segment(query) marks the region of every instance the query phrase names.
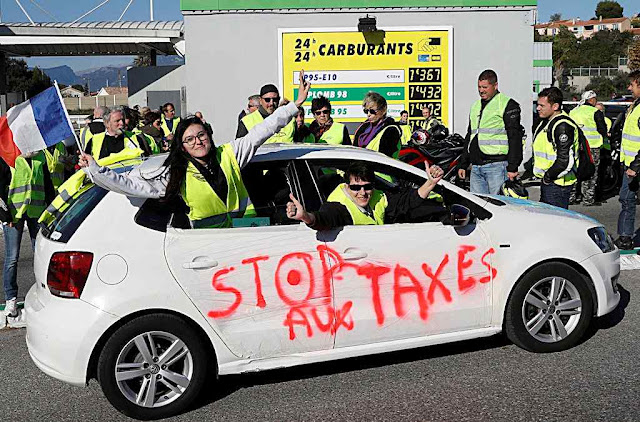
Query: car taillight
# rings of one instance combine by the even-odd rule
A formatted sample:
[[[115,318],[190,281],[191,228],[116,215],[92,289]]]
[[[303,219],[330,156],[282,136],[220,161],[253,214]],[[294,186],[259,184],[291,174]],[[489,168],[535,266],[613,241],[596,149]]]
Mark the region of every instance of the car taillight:
[[[52,294],[56,296],[68,298],[79,298],[85,285],[92,264],[93,254],[88,252],[57,252],[52,255],[50,261],[47,276],[47,284]]]

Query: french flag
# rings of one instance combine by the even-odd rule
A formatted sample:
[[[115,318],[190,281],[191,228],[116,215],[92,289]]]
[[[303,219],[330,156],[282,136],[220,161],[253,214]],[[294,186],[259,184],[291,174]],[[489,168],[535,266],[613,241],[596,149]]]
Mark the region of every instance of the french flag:
[[[42,150],[75,135],[72,126],[57,85],[54,85],[26,101],[9,109],[5,116],[0,117],[0,156],[9,166],[14,167],[16,158],[20,155]]]

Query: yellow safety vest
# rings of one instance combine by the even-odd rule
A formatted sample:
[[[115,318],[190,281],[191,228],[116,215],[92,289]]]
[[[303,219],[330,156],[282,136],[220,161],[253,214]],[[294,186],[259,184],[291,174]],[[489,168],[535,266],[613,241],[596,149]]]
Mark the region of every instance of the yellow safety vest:
[[[351,197],[345,190],[348,188],[346,183],[342,183],[334,189],[327,199],[328,202],[335,202],[343,204],[347,209],[353,221],[353,225],[383,225],[386,207],[388,206],[388,202],[386,196],[383,192],[374,189],[372,193],[369,205],[372,211],[372,218],[364,213],[353,201]]]
[[[398,158],[399,152],[402,146],[401,140],[402,136],[402,132],[399,126],[393,125],[389,125],[377,134],[365,148],[368,149],[379,152],[380,143],[383,135],[387,130],[397,130],[399,134],[399,139],[397,145],[396,151],[392,155],[393,158]]]
[[[589,143],[590,148],[597,148],[601,147],[603,143],[603,139],[597,129],[595,118],[595,113],[599,111],[597,108],[589,105],[581,105],[571,110],[569,115],[578,125],[582,130]]]
[[[45,183],[43,166],[46,165],[46,158],[41,151],[31,159],[31,164],[22,156],[16,157],[15,166],[11,168],[12,177],[9,187],[7,205],[14,221],[18,220],[25,217],[34,218],[40,217],[46,206],[45,193]]]
[[[46,158],[48,168],[55,191],[64,183],[65,177],[64,171],[65,169],[64,164],[60,161],[60,157],[66,153],[64,145],[61,141],[56,146],[52,154],[49,150],[45,148],[43,152]]]
[[[318,143],[323,143],[335,145],[341,145],[343,140],[344,124],[336,122],[333,122],[331,127],[327,131],[323,133],[319,140],[315,141]]]
[[[169,135],[170,134],[174,134],[178,125],[181,121],[180,117],[174,117],[172,120],[173,124],[171,130],[169,130],[166,120],[164,116],[162,116],[161,119],[161,127],[163,131],[165,137]]]
[[[80,132],[79,142],[82,148],[82,150],[84,150],[88,142],[92,137],[93,135],[89,129],[89,128],[88,124],[87,126],[83,127]]]
[[[46,226],[48,226],[71,205],[72,199],[83,193],[94,185],[83,170],[79,170],[62,184],[58,190],[59,193],[49,205],[40,217],[38,221]],[[110,155],[95,162],[99,165],[111,168],[120,167],[138,164],[142,162],[140,155],[142,151],[138,149],[125,149],[119,153]]]
[[[472,105],[470,113],[470,119],[471,139],[477,134],[479,148],[482,153],[489,155],[506,155],[508,152],[508,138],[503,116],[510,98],[501,93],[497,93],[486,105],[483,110],[481,100],[478,100]]]
[[[638,128],[638,124],[640,117],[640,104],[636,104],[631,106],[626,116],[624,126],[623,125],[620,159],[627,167],[633,162],[640,149],[640,128]]]
[[[293,119],[277,133],[270,137],[265,143],[293,143],[293,137],[295,129],[295,119]],[[244,116],[241,120],[245,126],[248,132],[255,126],[265,120],[261,114],[260,114],[259,110],[255,110],[255,111],[249,114]]]
[[[246,216],[244,211],[250,211],[251,201],[242,179],[241,172],[231,144],[226,143],[216,148],[216,159],[220,166],[226,179],[228,188],[226,201],[222,200],[195,166],[190,162],[187,168],[186,176],[181,189],[182,198],[190,210],[189,217],[194,228],[228,228],[232,226],[232,218],[240,218]]]
[[[402,146],[403,145],[407,145],[410,140],[412,135],[412,131],[410,126],[408,125],[410,124],[404,124],[400,126],[402,132],[401,141]]]
[[[574,167],[567,173],[554,180],[554,183],[560,186],[567,186],[572,185],[577,182],[576,171],[578,163],[579,127],[569,119],[561,117],[569,117],[564,112],[547,122],[542,121],[536,130],[533,144],[534,164],[533,172],[536,177],[542,179],[545,173],[554,163],[557,157],[556,150],[551,142],[549,142],[549,132],[553,140],[553,132],[558,123],[567,123],[575,127],[574,136],[574,142],[572,151],[574,158]]]
[[[135,136],[137,138],[138,136],[142,136],[147,142],[150,148],[151,154],[156,154],[160,152],[160,150],[155,141],[153,137],[149,135],[144,133],[139,127],[135,127],[132,132]]]
[[[101,150],[106,134],[106,132],[103,132],[93,135],[92,142],[92,147],[91,154],[95,159],[99,158]],[[124,134],[125,138],[124,143],[124,149],[139,149],[142,151],[139,145],[137,140],[132,132],[125,131]],[[106,158],[105,156],[101,158]]]

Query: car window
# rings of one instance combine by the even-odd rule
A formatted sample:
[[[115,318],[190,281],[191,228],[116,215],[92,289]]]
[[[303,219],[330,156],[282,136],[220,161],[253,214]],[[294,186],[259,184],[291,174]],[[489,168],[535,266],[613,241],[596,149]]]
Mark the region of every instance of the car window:
[[[82,190],[71,199],[69,207],[49,225],[42,227],[43,235],[50,240],[66,243],[76,231],[81,224],[95,207],[107,194],[107,190],[94,185]]]
[[[416,222],[433,221],[440,218],[437,207],[441,207],[446,210],[451,204],[458,204],[466,206],[472,210],[477,217],[482,219],[489,218],[491,214],[473,202],[458,194],[445,188],[438,184],[427,202],[426,200],[424,206],[432,209],[425,209],[410,213],[406,219],[401,219],[396,222]],[[329,196],[344,180],[343,176],[345,171],[354,160],[307,160],[309,170],[316,182],[317,188],[322,202],[326,202]],[[377,163],[371,163],[377,169],[376,173],[375,188],[384,192],[389,196],[399,194],[410,189],[417,189],[424,183],[425,178],[398,168]]]

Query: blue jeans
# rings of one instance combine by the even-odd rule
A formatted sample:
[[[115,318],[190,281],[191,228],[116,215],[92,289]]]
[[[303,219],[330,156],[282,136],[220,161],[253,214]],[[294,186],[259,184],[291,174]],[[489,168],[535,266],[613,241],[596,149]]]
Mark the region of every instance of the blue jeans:
[[[25,222],[26,221],[31,239],[32,244],[32,248],[35,248],[35,240],[39,229],[37,221],[37,218],[25,218],[20,220],[11,227],[7,225],[3,225],[3,230],[5,246],[5,256],[3,272],[3,279],[5,300],[16,298],[18,293],[17,276],[17,265],[19,257],[21,241]]]
[[[470,176],[470,190],[473,193],[488,194],[498,194],[501,186],[507,179],[507,161],[502,161],[481,165],[472,165]]]
[[[618,220],[617,228],[618,236],[634,237],[635,216],[636,208],[636,192],[631,191],[629,188],[629,184],[633,178],[629,178],[626,174],[627,167],[624,166],[621,186],[619,196],[619,201],[621,204],[621,209]]]
[[[570,196],[573,185],[565,186],[559,186],[554,183],[547,185],[541,182],[541,193],[540,202],[545,203],[562,208],[567,209],[569,208]]]

